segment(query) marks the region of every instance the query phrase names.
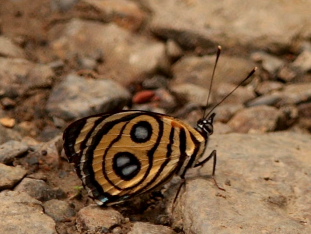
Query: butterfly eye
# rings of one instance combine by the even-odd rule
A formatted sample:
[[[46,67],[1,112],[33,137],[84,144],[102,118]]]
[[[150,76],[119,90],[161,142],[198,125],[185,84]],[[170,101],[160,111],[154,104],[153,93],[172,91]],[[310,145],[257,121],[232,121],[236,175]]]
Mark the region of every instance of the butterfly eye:
[[[197,125],[197,129],[201,132],[206,133],[204,134],[211,135],[213,132],[213,123],[215,115],[215,113],[213,113],[213,115],[212,113],[208,119],[202,119],[198,121]]]

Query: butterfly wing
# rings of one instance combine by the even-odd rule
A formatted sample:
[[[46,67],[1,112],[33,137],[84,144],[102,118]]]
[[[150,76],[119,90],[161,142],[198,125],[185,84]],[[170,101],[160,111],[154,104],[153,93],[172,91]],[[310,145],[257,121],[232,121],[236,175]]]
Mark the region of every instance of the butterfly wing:
[[[125,111],[114,114],[94,116],[79,120],[70,125],[64,132],[64,146],[66,154],[69,160],[75,164],[76,170],[90,196],[94,198],[99,205],[117,203],[135,195],[151,190],[170,179],[175,174],[189,166],[190,160],[203,152],[205,145],[205,139],[193,128],[171,117],[150,112],[134,111]]]

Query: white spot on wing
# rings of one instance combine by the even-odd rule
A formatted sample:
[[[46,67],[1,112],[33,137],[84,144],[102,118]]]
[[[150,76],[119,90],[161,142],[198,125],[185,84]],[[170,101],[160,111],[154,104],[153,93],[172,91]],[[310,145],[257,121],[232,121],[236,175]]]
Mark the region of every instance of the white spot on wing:
[[[128,176],[132,174],[136,169],[137,171],[138,166],[136,165],[130,165],[122,169],[122,173],[124,176]]]
[[[148,128],[147,130],[146,128],[142,126],[139,126],[135,128],[135,137],[139,139],[147,139],[149,134],[148,132]]]
[[[122,156],[124,157],[120,156],[122,157],[118,157],[116,161],[117,167],[122,167],[128,163],[130,162],[130,159],[131,158],[127,157]]]

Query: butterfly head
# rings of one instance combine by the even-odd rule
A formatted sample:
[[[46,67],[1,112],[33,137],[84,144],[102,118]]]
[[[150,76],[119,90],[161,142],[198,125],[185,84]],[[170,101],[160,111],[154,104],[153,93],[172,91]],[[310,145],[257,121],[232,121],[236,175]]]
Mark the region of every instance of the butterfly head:
[[[200,119],[197,123],[197,129],[202,133],[207,135],[208,136],[212,135],[213,133],[213,124],[214,118],[216,114],[214,113],[212,113],[208,118],[204,118]]]

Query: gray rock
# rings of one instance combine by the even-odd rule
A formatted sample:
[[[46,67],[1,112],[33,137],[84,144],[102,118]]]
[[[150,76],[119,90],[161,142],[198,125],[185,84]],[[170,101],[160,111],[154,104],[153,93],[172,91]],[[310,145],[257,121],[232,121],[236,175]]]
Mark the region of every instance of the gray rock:
[[[54,10],[59,11],[67,11],[74,7],[76,3],[80,1],[81,0],[52,0],[50,4],[51,4],[51,8]]]
[[[50,169],[54,168],[56,169],[60,167],[61,163],[61,159],[60,155],[63,148],[63,144],[62,137],[58,136],[47,142],[40,143],[35,146],[31,147],[33,148],[33,152],[32,153],[39,155],[45,154],[44,155],[44,157],[40,157],[41,164],[45,165],[45,167],[49,167]]]
[[[233,132],[232,128],[226,124],[219,122],[215,122],[213,126],[214,126],[214,133],[217,134],[225,134]]]
[[[95,70],[97,66],[97,63],[96,58],[84,57],[79,57],[78,60],[79,66],[83,71],[83,69],[90,70]]]
[[[303,103],[298,106],[299,112],[299,116],[302,117],[311,119],[311,103]]]
[[[43,213],[43,209],[40,202],[23,192],[8,191],[4,191],[0,193],[0,222],[1,232],[7,234],[35,234],[39,233],[50,234],[57,234],[55,227],[55,223],[53,219]]]
[[[53,71],[55,72],[60,71],[64,69],[65,65],[64,61],[63,61],[59,59],[52,61],[48,64]]]
[[[216,113],[215,120],[216,121],[218,121],[226,123],[231,119],[234,114],[243,109],[244,109],[244,106],[241,104],[235,104],[229,103],[231,104],[222,104],[216,108],[214,112]]]
[[[187,48],[196,48],[200,51],[204,50],[208,50],[217,43],[227,47],[245,47],[258,48],[265,50],[280,51],[292,44],[294,38],[308,38],[311,30],[307,23],[311,21],[311,16],[308,11],[311,7],[311,2],[307,1],[300,1],[299,3],[287,1],[279,2],[274,2],[267,0],[260,1],[244,0],[233,1],[227,0],[220,2],[216,0],[208,1],[202,0],[181,2],[177,0],[171,1],[157,1],[149,0],[145,3],[153,13],[153,17],[150,26],[153,32],[162,37],[172,39],[176,41],[181,45]],[[284,15],[292,16],[284,19]]]
[[[177,234],[171,228],[161,225],[157,225],[149,223],[139,222],[135,222],[131,230],[128,234]]]
[[[0,190],[9,189],[13,187],[26,175],[27,171],[19,166],[14,167],[3,165],[5,164],[0,163],[0,179],[1,177],[0,184]]]
[[[248,102],[256,97],[254,90],[250,87],[245,86],[241,86],[232,93],[223,103],[226,104],[243,104]],[[227,83],[223,83],[222,85],[218,87],[215,91],[215,102],[213,103],[218,103],[222,101],[229,93],[237,87],[236,85]]]
[[[176,108],[177,104],[175,97],[166,89],[162,88],[155,90],[155,98],[159,99],[159,102],[157,106],[158,107],[161,109],[167,110],[170,111]]]
[[[53,199],[58,199],[65,198],[66,196],[65,192],[59,188],[55,188],[53,189],[44,182],[45,181],[34,179],[26,178],[22,180],[20,184],[15,187],[14,191],[24,192],[28,193],[31,197],[33,197],[38,200],[43,201],[47,201]]]
[[[190,83],[184,83],[182,84],[178,84],[173,86],[171,89],[177,94],[184,97],[187,101],[197,105],[200,106],[206,106],[207,102],[207,99],[209,91],[208,89],[200,87],[200,86]],[[210,98],[209,102],[212,103],[213,103],[213,99],[211,95]]]
[[[65,221],[72,217],[76,214],[75,210],[72,205],[68,204],[68,202],[55,199],[53,199],[44,203],[44,209],[45,213],[54,219],[54,221],[59,222]]]
[[[4,143],[9,141],[12,140],[20,141],[22,138],[21,134],[15,130],[13,129],[9,129],[5,127],[0,124],[0,133],[1,131],[0,138],[0,144],[4,144]]]
[[[3,203],[18,203],[23,204],[21,203],[28,204],[26,203],[31,204],[35,207],[36,207],[40,210],[42,210],[42,202],[41,202],[34,198],[30,196],[25,192],[22,192],[7,190],[0,192],[0,201]]]
[[[256,52],[251,55],[251,56],[253,60],[257,62],[261,62],[263,68],[271,74],[271,75],[275,75],[281,67],[283,67],[285,63],[280,59],[265,52]]]
[[[18,157],[22,155],[28,151],[29,147],[26,143],[12,140],[0,145],[0,163],[9,164],[13,162],[16,157]]]
[[[129,92],[113,80],[97,80],[87,79],[71,74],[66,77],[65,80],[58,85],[54,87],[47,104],[47,109],[52,116],[55,116],[63,119],[70,120],[87,116],[103,112],[108,112],[114,110],[120,110],[129,100]]]
[[[301,53],[292,64],[294,68],[295,68],[302,72],[307,72],[311,71],[311,51],[306,50]]]
[[[177,62],[173,66],[173,72],[176,83],[192,83],[205,88],[209,89],[210,85],[210,81],[215,62],[215,55],[211,56],[205,56],[201,57],[193,56],[186,56],[182,58]],[[242,79],[246,77],[246,73],[252,69],[256,64],[248,59],[232,56],[222,55],[219,60],[218,64],[213,85],[214,87],[218,87],[220,84],[225,83],[238,84]]]
[[[55,75],[51,68],[47,65],[33,63],[23,59],[13,58],[0,58],[0,79],[1,77],[0,91],[3,95],[3,96],[15,98],[17,96],[26,94],[34,89],[50,87],[52,83],[52,77]]]
[[[172,59],[176,59],[182,56],[183,54],[183,52],[179,45],[174,41],[172,40],[168,40],[166,44],[166,49],[168,56],[172,58]]]
[[[0,55],[5,57],[18,58],[25,58],[25,54],[23,50],[12,42],[9,38],[2,36],[0,36]]]
[[[283,90],[279,92],[276,93],[279,95],[281,95],[282,99],[280,102],[280,105],[284,105],[297,104],[305,102],[311,99],[311,83],[300,83],[298,84],[290,84],[286,86],[285,86]]]
[[[111,208],[103,208],[99,207],[96,205],[92,205],[81,209],[78,213],[77,219],[76,221],[76,225],[79,232],[88,233],[94,233],[98,232],[101,233],[108,232],[111,227],[115,225],[118,225],[122,223],[123,219],[122,215],[117,211]]]
[[[16,101],[10,98],[6,97],[5,97],[1,99],[1,103],[3,107],[3,109],[10,109],[16,107],[16,103],[17,105]],[[1,109],[0,116],[4,116],[5,114],[4,115]]]
[[[212,163],[208,163],[200,170],[200,178],[188,179],[184,192],[178,199],[176,208],[173,214],[177,223],[181,218],[185,233],[194,233],[198,234],[213,233],[282,233],[286,234],[299,233],[311,233],[311,226],[307,225],[310,221],[311,198],[309,194],[311,179],[310,174],[311,166],[311,140],[310,135],[297,134],[286,132],[261,135],[251,134],[240,134],[212,135],[205,158],[212,149],[217,149],[218,161],[216,173],[216,179],[219,185],[224,187],[227,191],[222,191],[217,188],[211,179],[206,179],[202,176],[211,174]]]
[[[297,71],[294,71],[296,70],[292,68],[294,67],[287,65],[289,66],[283,66],[285,67],[281,68],[277,75],[277,77],[281,80],[286,81],[284,82],[289,82],[293,80],[297,77]]]
[[[51,45],[56,54],[63,59],[66,59],[78,56],[85,57],[94,57],[97,53],[102,53],[104,62],[98,66],[97,70],[103,76],[117,81],[125,86],[130,83],[138,79],[143,77],[147,74],[151,74],[159,69],[166,70],[169,64],[165,49],[165,44],[158,42],[151,41],[130,32],[112,23],[106,24],[76,19],[73,19],[67,23],[53,28],[50,33],[53,41]],[[81,37],[82,34],[86,36]]]
[[[282,95],[281,95],[277,93],[272,93],[274,94],[269,94],[262,96],[260,96],[246,103],[246,106],[250,107],[254,106],[265,105],[274,106],[279,103],[282,99]]]
[[[156,75],[148,79],[145,79],[142,83],[143,87],[146,89],[154,89],[163,88],[167,88],[169,84],[169,79],[163,76],[159,75]]]
[[[229,126],[237,132],[244,133],[260,133],[269,132],[277,130],[282,129],[285,119],[283,112],[274,107],[261,105],[263,106],[257,106],[245,109],[237,113],[228,123]]]
[[[167,113],[164,109],[157,107],[152,106],[149,104],[134,104],[132,107],[133,110],[140,110],[154,112],[162,114],[166,114]]]
[[[262,95],[265,94],[282,89],[284,86],[284,84],[280,82],[272,81],[264,81],[260,83],[259,83],[257,87],[256,88],[256,92]]]
[[[92,18],[106,22],[114,22],[120,26],[132,30],[138,30],[142,25],[146,19],[147,15],[140,7],[136,2],[129,1],[123,0],[107,0],[103,1],[99,0],[81,0],[78,6],[78,10],[81,9],[81,13],[87,9],[95,9],[97,14],[92,14],[97,16]],[[92,15],[88,13],[88,18]]]

